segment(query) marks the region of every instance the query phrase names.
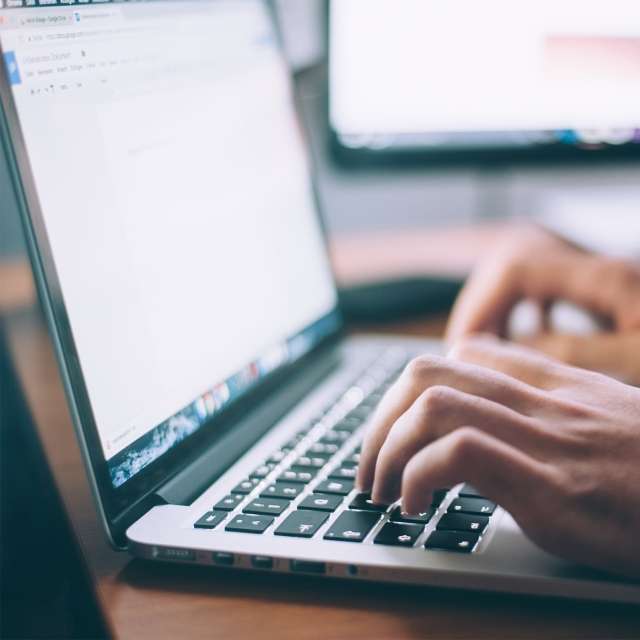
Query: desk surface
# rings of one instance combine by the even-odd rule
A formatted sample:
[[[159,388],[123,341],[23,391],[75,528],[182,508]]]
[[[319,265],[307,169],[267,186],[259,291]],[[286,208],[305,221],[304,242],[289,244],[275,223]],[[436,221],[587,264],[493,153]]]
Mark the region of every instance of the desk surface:
[[[628,607],[422,588],[335,581],[307,577],[241,573],[208,568],[155,565],[110,550],[100,527],[71,425],[48,335],[34,306],[23,268],[18,265],[1,272],[0,294],[11,294],[11,305],[0,297],[0,312],[6,316],[11,348],[54,474],[97,586],[101,605],[118,637],[126,639],[193,637],[246,638],[395,638],[489,638],[493,639],[536,638],[640,638],[640,611]],[[431,334],[435,325],[425,325]]]

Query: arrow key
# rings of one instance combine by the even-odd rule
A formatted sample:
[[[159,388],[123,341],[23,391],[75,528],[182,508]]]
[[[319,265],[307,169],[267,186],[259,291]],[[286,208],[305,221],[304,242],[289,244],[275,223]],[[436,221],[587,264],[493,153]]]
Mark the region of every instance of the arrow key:
[[[230,521],[225,528],[226,531],[253,533],[259,534],[265,531],[272,523],[275,518],[263,515],[240,514]]]
[[[412,547],[424,529],[423,527],[415,524],[402,524],[390,522],[384,525],[375,538],[373,543],[394,546],[401,546]]]
[[[425,545],[426,549],[434,549],[461,552],[462,553],[471,553],[478,541],[479,537],[477,534],[455,531],[434,531],[428,539]]]
[[[358,511],[346,511],[341,514],[325,534],[324,539],[329,540],[333,540],[355,542],[362,542],[366,537],[369,532],[377,523],[380,519],[380,515],[374,512]]]

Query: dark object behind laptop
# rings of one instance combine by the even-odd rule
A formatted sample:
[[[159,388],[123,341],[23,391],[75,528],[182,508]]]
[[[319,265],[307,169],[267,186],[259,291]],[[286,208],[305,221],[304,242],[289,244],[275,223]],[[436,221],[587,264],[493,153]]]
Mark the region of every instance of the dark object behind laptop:
[[[447,312],[453,304],[462,286],[461,280],[433,276],[435,277],[410,277],[385,281],[371,282],[340,289],[339,293],[341,310],[346,321],[351,324],[377,324],[407,320],[427,315]]]
[[[0,585],[1,591],[0,638],[107,638],[111,636],[97,604],[93,585],[69,523],[17,379],[10,359],[2,323],[0,318],[0,489],[1,493],[0,550]]]

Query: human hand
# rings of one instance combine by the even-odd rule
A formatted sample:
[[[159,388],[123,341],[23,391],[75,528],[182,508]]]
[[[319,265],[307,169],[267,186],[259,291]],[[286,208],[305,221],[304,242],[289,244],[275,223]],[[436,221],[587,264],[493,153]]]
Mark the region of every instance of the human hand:
[[[640,383],[640,267],[625,261],[602,257],[580,249],[538,227],[528,226],[511,229],[489,258],[476,269],[457,300],[449,321],[446,336],[449,343],[475,332],[486,332],[505,337],[510,314],[517,303],[525,299],[534,301],[540,307],[543,331],[539,334],[525,338],[523,342],[575,366],[607,372],[629,382]],[[546,322],[547,311],[555,300],[570,301],[596,314],[606,329],[593,335],[585,336],[553,333]]]
[[[382,400],[364,439],[357,481],[360,491],[371,491],[374,502],[389,503],[401,497],[405,512],[422,512],[430,503],[433,489],[466,481],[509,511],[525,533],[543,549],[569,560],[640,578],[640,557],[636,542],[640,529],[640,390],[598,373],[570,367],[524,347],[505,344],[493,338],[479,337],[465,340],[455,346],[449,358],[425,356],[413,360]]]

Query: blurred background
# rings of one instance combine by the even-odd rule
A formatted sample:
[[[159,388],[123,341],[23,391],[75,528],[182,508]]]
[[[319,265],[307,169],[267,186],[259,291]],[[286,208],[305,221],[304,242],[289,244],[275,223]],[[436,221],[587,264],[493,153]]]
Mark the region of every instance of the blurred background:
[[[516,216],[553,215],[558,211],[579,217],[585,212],[624,218],[634,217],[640,197],[640,166],[638,162],[613,158],[601,159],[596,152],[589,157],[530,162],[514,161],[508,153],[497,160],[490,160],[461,152],[457,154],[461,162],[439,162],[437,156],[426,162],[338,162],[331,149],[327,110],[328,101],[327,60],[327,8],[324,0],[275,0],[290,63],[294,72],[302,116],[311,140],[321,198],[329,231],[339,237],[377,230],[451,227],[491,220],[502,220]],[[8,178],[5,157],[0,160],[0,256],[6,258],[20,256],[23,248],[13,193]],[[421,82],[413,71],[417,61],[407,59],[407,67],[399,72],[400,79],[407,85]],[[416,3],[392,3],[402,26],[404,8]],[[348,63],[350,51],[340,54]],[[367,26],[367,16],[363,14],[363,28]],[[608,5],[615,12],[616,2]],[[640,114],[640,104],[636,102],[636,111]],[[374,0],[370,7],[382,4]]]
[[[628,211],[637,210],[640,199],[640,165],[636,162],[601,159],[595,156],[550,162],[512,162],[508,154],[501,160],[470,159],[464,164],[450,162],[439,164],[436,159],[426,163],[388,163],[384,166],[358,166],[357,161],[348,166],[338,165],[330,153],[327,117],[327,55],[325,33],[325,3],[321,0],[279,0],[277,4],[290,61],[295,70],[304,119],[311,136],[327,223],[332,233],[357,232],[361,230],[456,225],[485,220],[540,214],[602,208],[602,215],[628,215]],[[371,21],[390,4],[398,15],[399,27],[407,27],[402,9],[416,3],[378,2],[374,0],[361,15],[362,30],[371,29]],[[416,60],[407,60],[406,68],[397,71],[404,84],[419,84],[422,78],[414,73]],[[350,51],[341,52],[337,63],[348,63],[356,54]],[[353,47],[367,47],[366,43],[354,42]],[[351,20],[345,9],[339,17]],[[506,30],[509,21],[505,18],[501,24]],[[616,2],[607,9],[615,13]],[[636,112],[640,115],[640,103],[636,102]],[[474,51],[470,50],[464,54],[473,57]],[[636,56],[636,74],[640,62]],[[381,37],[380,46],[385,47],[385,41]]]

